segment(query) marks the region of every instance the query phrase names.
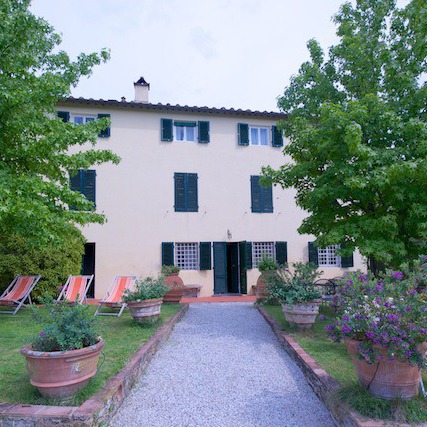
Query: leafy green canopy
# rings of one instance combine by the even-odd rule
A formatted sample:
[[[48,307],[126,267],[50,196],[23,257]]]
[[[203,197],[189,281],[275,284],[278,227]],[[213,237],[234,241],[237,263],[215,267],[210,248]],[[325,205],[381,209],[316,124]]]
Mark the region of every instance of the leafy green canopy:
[[[55,106],[59,100],[70,95],[70,87],[76,86],[81,76],[90,76],[92,67],[109,59],[109,53],[104,50],[99,53],[81,54],[72,62],[66,53],[55,48],[61,41],[60,37],[47,22],[31,14],[29,10],[30,0],[5,0],[0,3],[0,234],[13,233],[23,235],[34,245],[64,241],[77,224],[82,225],[92,222],[103,223],[106,218],[92,210],[92,204],[85,197],[69,188],[69,174],[108,161],[118,164],[119,158],[108,150],[95,150],[94,146],[99,131],[108,125],[108,119],[103,119],[81,126],[65,123],[56,117]],[[79,148],[87,142],[93,146],[84,151]],[[71,204],[77,210],[68,210]]]
[[[318,245],[346,243],[345,255],[357,247],[368,259],[368,267],[375,272],[385,266],[396,267],[407,259],[413,259],[426,251],[427,227],[427,127],[426,123],[427,11],[425,0],[413,0],[404,8],[397,8],[395,0],[357,0],[355,6],[345,2],[334,17],[340,42],[335,46],[330,47],[327,58],[315,39],[308,42],[311,59],[302,65],[297,75],[293,76],[278,104],[288,118],[282,124],[285,134],[291,140],[284,150],[287,162],[278,171],[268,167],[263,168],[264,182],[271,182],[296,189],[296,203],[309,214],[297,231],[316,235]]]

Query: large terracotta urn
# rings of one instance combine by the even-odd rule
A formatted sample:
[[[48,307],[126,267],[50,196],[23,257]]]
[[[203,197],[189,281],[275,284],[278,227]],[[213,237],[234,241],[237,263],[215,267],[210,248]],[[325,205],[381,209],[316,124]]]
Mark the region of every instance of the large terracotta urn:
[[[309,301],[304,303],[288,304],[282,304],[282,310],[284,314],[285,318],[289,323],[296,324],[299,329],[310,329],[315,322],[317,316],[322,302],[321,298],[315,300]]]
[[[163,298],[163,302],[172,303],[179,303],[186,289],[182,279],[179,276],[177,272],[168,274],[165,278],[165,284],[171,289],[167,292],[166,292]]]
[[[260,276],[258,278],[256,284],[256,293],[259,300],[264,300],[271,295],[268,290],[267,278],[268,280],[269,275],[277,274],[276,270],[267,270],[262,272]]]
[[[25,356],[27,363],[27,368],[30,374],[30,381],[39,391],[44,397],[62,399],[70,397],[86,385],[90,378],[96,374],[99,355],[106,342],[100,338],[97,344],[80,349],[74,350],[49,352],[33,351],[31,344],[21,348],[21,353]]]
[[[357,350],[361,342],[346,337],[345,342],[348,351],[352,357],[353,363],[355,367],[356,374],[361,385],[369,391],[373,396],[389,400],[400,398],[401,399],[408,400],[418,395],[421,375],[421,369],[416,365],[412,365],[408,362],[404,362],[397,360],[387,360],[387,350],[379,345],[374,347],[381,352],[382,359],[376,363],[370,364],[362,360],[357,357]]]
[[[161,310],[161,306],[163,302],[163,298],[156,298],[152,299],[137,301],[132,301],[128,302],[128,307],[130,310],[132,316],[137,322],[142,323],[155,323],[158,319],[160,315]]]

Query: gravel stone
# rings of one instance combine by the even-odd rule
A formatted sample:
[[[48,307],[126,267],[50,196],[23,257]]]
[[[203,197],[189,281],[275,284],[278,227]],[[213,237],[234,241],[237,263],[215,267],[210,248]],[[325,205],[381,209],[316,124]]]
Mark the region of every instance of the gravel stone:
[[[225,427],[229,426],[244,427],[273,427],[282,426],[327,427],[336,425],[325,406],[318,398],[307,383],[301,371],[280,346],[273,332],[252,303],[197,303],[191,305],[187,314],[175,327],[168,341],[159,350],[109,425],[116,427],[124,426],[165,427]]]

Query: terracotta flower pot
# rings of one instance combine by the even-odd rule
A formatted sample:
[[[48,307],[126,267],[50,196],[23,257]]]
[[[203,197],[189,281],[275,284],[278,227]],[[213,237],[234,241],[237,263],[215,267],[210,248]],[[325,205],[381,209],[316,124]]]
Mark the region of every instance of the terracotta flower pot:
[[[355,367],[356,374],[361,385],[368,390],[374,396],[385,399],[390,400],[398,398],[408,400],[418,395],[421,374],[421,370],[416,365],[412,365],[408,362],[404,362],[397,360],[387,360],[387,350],[379,345],[374,347],[381,352],[382,358],[378,363],[373,364],[369,364],[357,357],[357,349],[361,342],[349,338],[345,338],[345,342],[348,351],[352,357],[353,363]]]
[[[276,274],[276,270],[266,270],[268,271],[263,271],[259,277],[258,277],[256,285],[257,289],[256,293],[258,297],[259,300],[263,300],[267,298],[270,294],[268,290],[268,286],[266,282],[267,277],[272,274]]]
[[[137,322],[142,323],[154,323],[158,320],[161,310],[161,306],[163,302],[163,298],[152,299],[139,301],[134,301],[128,302],[128,306],[130,310],[132,316]]]
[[[321,303],[321,299],[315,300],[304,303],[299,303],[290,305],[286,304],[282,304],[282,310],[284,314],[286,320],[290,323],[296,324],[298,328],[303,329],[310,329],[315,322]]]
[[[186,289],[182,279],[179,277],[178,273],[172,273],[165,277],[165,283],[169,288],[170,286],[170,290],[164,295],[163,302],[172,303],[179,303]]]
[[[96,374],[99,355],[106,342],[101,338],[96,345],[74,350],[51,352],[33,351],[31,344],[21,348],[21,353],[25,356],[27,363],[27,368],[30,374],[30,381],[40,392],[44,396],[51,398],[58,398],[62,399],[70,397],[86,385],[90,378]]]

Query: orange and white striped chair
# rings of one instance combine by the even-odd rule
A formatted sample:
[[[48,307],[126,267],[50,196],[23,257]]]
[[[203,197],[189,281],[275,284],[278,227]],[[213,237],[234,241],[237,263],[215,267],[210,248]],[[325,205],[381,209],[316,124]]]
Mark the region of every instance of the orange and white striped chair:
[[[82,304],[86,299],[86,295],[91,284],[93,279],[94,275],[86,275],[76,276],[70,275],[67,280],[65,284],[62,288],[61,292],[57,299],[58,302],[66,302],[70,304]]]
[[[0,297],[0,306],[6,306],[14,308],[12,311],[8,311],[0,310],[0,314],[16,314],[19,309],[24,305],[27,299],[31,305],[32,303],[30,294],[41,277],[40,275],[32,276],[23,276],[17,275],[13,280]]]
[[[123,311],[127,305],[122,299],[123,294],[126,289],[132,290],[134,286],[136,280],[136,276],[115,276],[111,285],[104,298],[100,301],[97,309],[94,315],[107,315],[120,317]],[[101,312],[102,307],[106,307],[112,310],[118,309],[118,312]]]

